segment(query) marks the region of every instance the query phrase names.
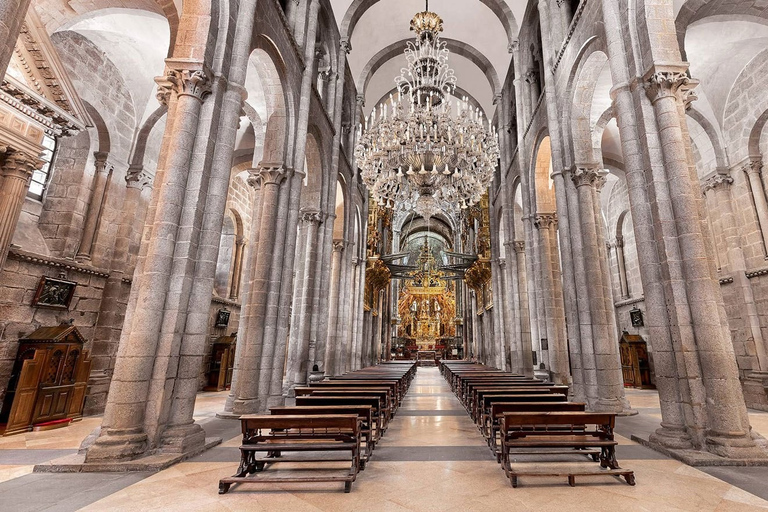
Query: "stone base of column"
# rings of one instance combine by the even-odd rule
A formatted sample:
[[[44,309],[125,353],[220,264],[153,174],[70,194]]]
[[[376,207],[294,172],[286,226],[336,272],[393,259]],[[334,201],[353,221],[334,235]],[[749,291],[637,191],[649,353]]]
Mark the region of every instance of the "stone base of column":
[[[85,457],[85,462],[105,462],[128,461],[144,455],[148,448],[148,439],[146,434],[142,430],[138,429],[120,430],[114,430],[110,429],[101,432],[101,434],[87,451]]]
[[[747,407],[758,410],[768,411],[768,372],[757,371],[750,374],[742,381],[742,385],[745,402]]]
[[[694,446],[691,438],[684,428],[666,426],[662,423],[661,428],[657,429],[649,438],[650,442],[665,448],[676,450],[693,450]]]
[[[277,407],[285,405],[285,397],[281,394],[279,395],[271,395],[267,398],[267,402],[264,410],[267,411],[272,407]]]
[[[615,413],[619,416],[633,416],[638,414],[638,410],[632,409],[628,401],[622,397],[623,398],[609,399],[598,399],[593,405],[592,410],[599,412],[611,412]]]
[[[257,414],[261,410],[259,398],[253,398],[251,399],[237,399],[234,401],[231,413],[233,418],[248,414]],[[219,416],[222,417],[230,417],[228,416]]]
[[[199,424],[193,422],[186,425],[180,425],[168,427],[163,433],[161,441],[161,451],[164,453],[174,453],[179,454],[191,452],[204,449],[206,442],[205,432]]]
[[[749,435],[732,435],[719,433],[715,434],[710,433],[706,439],[706,445],[709,452],[721,457],[732,459],[765,459],[768,466],[768,451],[765,446],[761,446],[757,445],[755,440]]]
[[[178,463],[200,454],[204,451],[218,445],[222,442],[222,438],[205,438],[204,443],[196,449],[182,453],[157,453],[130,460],[119,461],[107,459],[87,462],[85,454],[74,454],[59,458],[34,466],[33,473],[75,473],[98,472],[158,472]]]

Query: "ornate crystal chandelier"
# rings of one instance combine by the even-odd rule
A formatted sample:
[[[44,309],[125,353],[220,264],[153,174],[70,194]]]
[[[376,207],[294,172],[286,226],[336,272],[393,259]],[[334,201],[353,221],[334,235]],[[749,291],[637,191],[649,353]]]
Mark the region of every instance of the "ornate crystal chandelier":
[[[391,208],[398,204],[410,206],[418,214],[428,218],[440,212],[445,204],[465,208],[476,204],[492,180],[499,156],[498,136],[490,121],[486,125],[480,108],[472,109],[466,99],[451,101],[456,82],[454,72],[447,64],[449,50],[438,34],[443,30],[442,19],[431,11],[427,9],[415,15],[409,26],[416,34],[416,40],[408,42],[405,54],[408,65],[395,80],[398,94],[379,104],[359,127],[355,155],[362,177],[378,204]]]

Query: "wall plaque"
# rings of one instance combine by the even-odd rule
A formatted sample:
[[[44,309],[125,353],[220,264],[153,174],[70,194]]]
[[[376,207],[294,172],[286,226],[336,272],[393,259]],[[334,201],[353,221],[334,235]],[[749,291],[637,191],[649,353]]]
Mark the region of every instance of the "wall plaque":
[[[215,322],[215,327],[225,327],[228,325],[230,317],[230,311],[223,309],[218,310]]]
[[[644,327],[644,322],[642,310],[635,307],[629,312],[630,316],[631,324],[634,327]]]
[[[32,306],[61,309],[68,309],[74,294],[77,283],[59,278],[53,278],[42,276],[32,302]]]

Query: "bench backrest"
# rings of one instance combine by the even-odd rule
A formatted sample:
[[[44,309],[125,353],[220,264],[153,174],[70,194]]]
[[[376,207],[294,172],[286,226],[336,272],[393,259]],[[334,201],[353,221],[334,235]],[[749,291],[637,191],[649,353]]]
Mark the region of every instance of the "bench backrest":
[[[570,412],[507,412],[502,415],[502,430],[506,430],[528,426],[547,426],[551,425],[555,426],[570,425],[576,426],[595,425],[608,428],[611,430],[615,427],[615,413],[589,412],[572,411]]]
[[[483,407],[488,408],[492,402],[567,402],[567,396],[560,394],[549,394],[501,394],[483,395]]]
[[[241,425],[243,433],[256,430],[275,429],[330,429],[349,430],[356,433],[360,431],[360,420],[358,414],[326,414],[324,415],[249,415],[241,416]]]
[[[578,402],[500,402],[494,402],[490,404],[491,416],[497,418],[507,412],[538,412],[561,411],[584,411],[586,404]]]

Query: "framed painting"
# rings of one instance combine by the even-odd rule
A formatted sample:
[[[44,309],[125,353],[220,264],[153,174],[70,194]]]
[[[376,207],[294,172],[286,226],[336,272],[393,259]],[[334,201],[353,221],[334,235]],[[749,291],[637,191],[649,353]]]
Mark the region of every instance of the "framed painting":
[[[53,278],[42,276],[32,302],[32,307],[40,307],[60,309],[69,309],[70,304],[74,294],[77,283],[59,278]]]

